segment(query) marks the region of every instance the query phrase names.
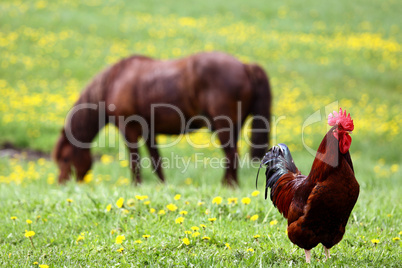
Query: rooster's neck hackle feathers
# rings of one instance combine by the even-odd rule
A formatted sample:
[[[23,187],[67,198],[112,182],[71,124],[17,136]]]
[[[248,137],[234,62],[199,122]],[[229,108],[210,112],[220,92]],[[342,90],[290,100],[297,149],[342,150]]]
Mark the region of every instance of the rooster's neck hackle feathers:
[[[304,181],[306,177],[301,174],[295,165],[288,147],[284,144],[280,144],[271,148],[262,160],[261,165],[266,165],[267,168],[266,173],[266,177],[265,198],[267,198],[268,188],[271,188],[271,192],[270,197],[274,205],[284,216],[286,219],[288,216],[289,208],[294,196],[296,185],[300,185]]]
[[[309,175],[309,179],[315,182],[325,180],[329,174],[333,173],[339,166],[342,160],[344,158],[353,171],[353,166],[350,155],[349,151],[342,153],[339,148],[339,144],[338,140],[334,137],[333,132],[337,130],[337,126],[334,126],[327,132],[317,150],[317,153],[312,165],[311,171]]]

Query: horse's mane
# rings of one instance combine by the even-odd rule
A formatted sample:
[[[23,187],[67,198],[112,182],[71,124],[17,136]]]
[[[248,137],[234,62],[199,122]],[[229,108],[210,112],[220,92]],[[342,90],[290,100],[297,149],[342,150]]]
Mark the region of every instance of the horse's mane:
[[[139,55],[133,55],[123,59],[113,65],[106,68],[96,75],[85,88],[82,92],[78,100],[75,105],[83,103],[93,103],[97,104],[100,102],[105,100],[106,95],[106,91],[109,90],[110,84],[113,83],[120,73],[122,71],[126,68],[129,63],[135,60],[153,60],[150,58],[145,56]]]
[[[65,123],[64,131],[70,130],[74,137],[81,142],[90,142],[99,130],[98,121],[99,123],[99,106],[101,102],[105,100],[105,96],[107,88],[106,85],[107,76],[110,71],[111,67],[108,67],[95,76],[85,88],[71,110],[70,110]]]
[[[85,109],[79,109],[75,112],[73,117],[68,116],[66,120],[65,129],[70,129],[75,138],[81,142],[90,143],[96,135],[108,122],[107,117],[104,121],[99,121],[99,116],[106,116],[105,111],[100,111],[98,108],[105,104],[106,95],[108,90],[112,90],[111,87],[116,79],[118,79],[120,73],[128,67],[128,64],[134,60],[151,60],[153,59],[140,55],[133,55],[120,61],[113,65],[106,68],[96,75],[83,90],[79,98],[72,109],[85,106],[86,104],[90,104],[89,108]],[[95,109],[91,107],[98,107]]]

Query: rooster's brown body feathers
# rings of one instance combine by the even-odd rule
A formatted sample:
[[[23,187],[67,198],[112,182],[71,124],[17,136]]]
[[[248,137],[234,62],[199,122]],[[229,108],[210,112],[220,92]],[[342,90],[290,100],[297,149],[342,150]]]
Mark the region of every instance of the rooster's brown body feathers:
[[[342,239],[348,219],[359,195],[359,185],[355,178],[353,166],[349,152],[342,154],[339,149],[338,141],[333,134],[336,129],[335,125],[326,135],[320,145],[309,175],[303,176],[294,164],[288,148],[283,144],[273,147],[266,155],[261,163],[267,165],[266,176],[266,199],[268,188],[271,188],[271,199],[273,203],[288,221],[288,236],[292,242],[305,250],[309,250],[321,243],[328,249],[332,247]]]

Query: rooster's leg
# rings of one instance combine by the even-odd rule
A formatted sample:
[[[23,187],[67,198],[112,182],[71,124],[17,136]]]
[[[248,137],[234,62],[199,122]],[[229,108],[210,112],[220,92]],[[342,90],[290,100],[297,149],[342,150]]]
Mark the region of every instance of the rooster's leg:
[[[326,260],[330,258],[330,254],[329,249],[324,246],[325,254],[326,256],[325,261],[328,261]]]
[[[306,262],[309,263],[310,263],[311,255],[311,250],[306,250],[305,248]]]

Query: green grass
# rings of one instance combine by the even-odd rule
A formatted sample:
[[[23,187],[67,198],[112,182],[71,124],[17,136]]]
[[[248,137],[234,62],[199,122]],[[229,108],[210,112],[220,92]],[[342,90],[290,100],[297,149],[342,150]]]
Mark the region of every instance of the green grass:
[[[128,171],[115,163],[95,165],[93,181],[87,184],[78,184],[72,182],[65,186],[50,185],[46,182],[49,174],[57,172],[50,162],[30,164],[38,174],[27,172],[26,177],[37,178],[30,180],[26,178],[20,185],[10,184],[1,184],[2,225],[0,245],[2,266],[31,266],[35,261],[57,267],[64,265],[71,266],[83,265],[94,266],[116,265],[129,266],[192,266],[263,266],[304,265],[304,252],[289,241],[285,233],[287,223],[268,200],[264,200],[262,177],[258,186],[262,192],[257,198],[251,196],[256,170],[244,168],[240,170],[242,184],[240,189],[231,190],[220,187],[221,170],[208,168],[201,171],[191,168],[185,175],[174,169],[166,170],[168,181],[167,185],[159,184],[155,176],[151,176],[149,170],[144,170],[146,180],[141,187],[127,186],[118,179],[119,175],[128,176]],[[356,176],[361,184],[360,197],[349,221],[344,239],[332,249],[332,258],[323,265],[324,254],[321,246],[313,249],[313,265],[367,267],[397,267],[401,265],[400,255],[402,250],[400,241],[393,241],[393,237],[400,237],[402,223],[400,189],[400,172],[380,180],[365,168],[367,162],[355,161]],[[186,236],[184,231],[204,223],[208,228],[200,230],[201,236],[196,238],[189,237],[192,243],[186,247],[180,240]],[[152,207],[158,212],[170,203],[176,204],[179,210],[160,216],[149,212]],[[136,199],[133,207],[128,206],[127,201],[137,195],[149,195],[150,205]],[[119,197],[124,197],[128,214],[124,214],[115,204]],[[33,238],[35,249],[24,235],[24,230],[34,230],[36,234]],[[183,209],[188,212],[182,225],[174,223]],[[121,246],[114,243],[117,235],[125,235],[126,239]],[[228,197],[238,197],[238,205],[227,205]],[[212,204],[212,199],[217,196],[224,197],[221,205]],[[250,197],[252,202],[248,206],[241,203],[242,197]],[[13,163],[29,170],[25,161]],[[253,222],[248,218],[253,215],[259,215],[258,221]],[[83,241],[75,242],[81,233],[85,233]],[[204,235],[212,238],[208,242],[200,240]],[[212,225],[207,219],[213,217],[218,218]],[[191,185],[185,182],[190,173],[192,180]],[[114,206],[110,212],[105,212],[108,204]],[[116,252],[122,245],[125,249],[123,254]],[[33,222],[29,227],[24,221],[30,218]],[[174,200],[175,194],[181,194],[181,200]],[[379,244],[372,244],[371,239],[379,239]],[[257,241],[252,237],[257,234],[262,235]],[[145,234],[151,234],[148,240],[141,237]],[[142,244],[135,244],[135,240],[142,240]],[[279,222],[275,225],[269,225],[274,220]],[[231,246],[230,250],[225,247],[226,242]],[[251,247],[255,253],[246,252]],[[70,205],[66,199],[74,200]],[[10,220],[15,215],[17,220]],[[209,214],[204,214],[208,208]]]
[[[265,68],[271,79],[274,97],[274,119],[284,116],[272,134],[272,143],[284,142],[290,146],[296,164],[304,174],[308,173],[314,158],[302,144],[301,129],[304,121],[318,109],[322,112],[335,101],[351,113],[355,125],[351,153],[361,190],[359,199],[353,211],[343,240],[332,249],[332,259],[323,264],[324,253],[321,247],[314,248],[312,266],[379,267],[400,267],[402,250],[401,235],[401,135],[402,119],[400,74],[402,70],[400,20],[402,5],[397,1],[341,1],[325,4],[320,1],[291,1],[266,3],[262,1],[205,1],[190,4],[186,1],[135,1],[87,1],[85,5],[79,1],[27,2],[6,0],[0,3],[0,143],[10,142],[19,147],[51,151],[67,113],[90,78],[105,66],[131,54],[137,53],[165,59],[179,57],[205,50],[221,50],[232,54],[246,62],[257,62]],[[255,182],[256,168],[244,167],[239,170],[240,188],[232,191],[221,187],[222,169],[196,167],[194,161],[186,172],[179,168],[165,169],[168,185],[161,185],[150,169],[142,169],[144,184],[138,187],[127,184],[130,177],[129,169],[120,166],[117,160],[118,148],[95,148],[96,155],[109,154],[116,160],[108,164],[96,162],[93,171],[93,180],[84,184],[70,183],[65,186],[55,185],[57,171],[53,162],[23,158],[0,158],[0,219],[0,266],[5,267],[35,267],[34,262],[51,266],[202,266],[233,267],[304,266],[304,252],[292,244],[285,234],[286,222],[268,200],[263,200],[263,175],[259,182],[260,196],[251,197]],[[162,156],[169,157],[171,153],[188,160],[197,152],[207,157],[224,157],[219,149],[200,150],[181,145],[162,150]],[[305,144],[315,150],[326,131],[325,117],[321,121],[305,129]],[[209,242],[190,236],[191,244],[187,246],[182,243],[186,230],[199,223],[208,225],[200,234],[210,237]],[[150,205],[136,200],[126,215],[114,205],[122,196],[127,201],[136,195],[149,195]],[[150,208],[164,209],[170,203],[177,204],[178,210],[162,216],[148,212]],[[115,244],[116,235],[125,235],[123,255],[117,252],[121,245]],[[28,238],[24,237],[25,230],[35,230],[34,249]],[[188,211],[183,224],[174,224],[181,210]],[[238,197],[238,205],[227,205],[228,197]],[[211,204],[215,196],[224,197],[221,205]],[[248,206],[239,201],[244,197],[252,198]],[[259,215],[258,221],[249,221],[251,215]],[[242,157],[247,151],[247,146],[241,146]],[[113,204],[113,210],[106,212],[107,204]],[[75,242],[82,232],[86,239]],[[212,225],[208,220],[212,217],[218,218]],[[177,194],[181,194],[181,200],[172,199]],[[257,234],[262,235],[257,241],[252,237]],[[151,234],[148,240],[141,237],[145,234]],[[26,218],[34,222],[28,227]]]

